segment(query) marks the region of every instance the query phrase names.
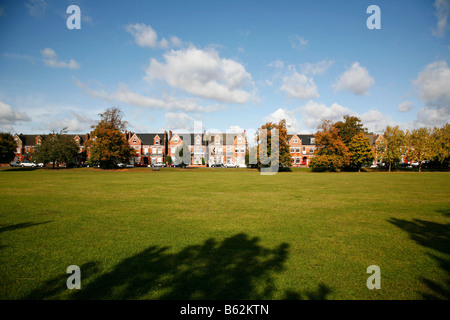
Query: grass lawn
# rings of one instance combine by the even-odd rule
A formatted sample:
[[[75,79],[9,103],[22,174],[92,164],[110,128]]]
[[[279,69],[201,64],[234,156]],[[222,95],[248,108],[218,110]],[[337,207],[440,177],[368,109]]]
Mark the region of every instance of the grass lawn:
[[[253,169],[163,169],[157,172],[142,168],[106,171],[90,168],[52,170],[48,169],[27,170],[5,168],[0,171],[0,299],[430,299],[450,299],[450,172],[341,173],[313,173],[302,170],[263,176]],[[381,273],[381,290],[369,290],[365,284],[369,276],[365,270],[372,265],[380,266]],[[81,290],[67,290],[68,265],[78,265],[81,269]]]

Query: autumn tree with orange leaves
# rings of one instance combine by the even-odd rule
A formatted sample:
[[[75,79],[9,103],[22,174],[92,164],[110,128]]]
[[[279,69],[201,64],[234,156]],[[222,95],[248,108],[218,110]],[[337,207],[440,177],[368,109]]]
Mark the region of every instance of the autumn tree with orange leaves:
[[[119,108],[108,108],[104,113],[100,114],[101,119],[96,126],[92,126],[93,130],[91,134],[91,138],[87,143],[90,155],[90,162],[95,164],[98,163],[102,169],[107,169],[114,168],[119,163],[128,163],[133,156],[135,156],[135,150],[129,146],[125,133],[127,122],[122,120],[123,114]]]

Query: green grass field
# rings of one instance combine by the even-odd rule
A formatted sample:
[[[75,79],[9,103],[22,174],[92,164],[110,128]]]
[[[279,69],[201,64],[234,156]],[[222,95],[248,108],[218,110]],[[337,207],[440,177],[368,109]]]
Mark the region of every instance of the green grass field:
[[[301,170],[262,177],[256,170],[238,169],[164,169],[156,173],[146,168],[105,171],[89,168],[52,170],[48,169],[29,170],[5,168],[0,171],[0,299],[430,299],[450,299],[450,183],[450,172],[341,173],[312,173]],[[369,276],[365,271],[372,264],[381,268],[381,290],[369,290],[365,284]],[[68,265],[78,265],[81,269],[81,290],[67,290]]]

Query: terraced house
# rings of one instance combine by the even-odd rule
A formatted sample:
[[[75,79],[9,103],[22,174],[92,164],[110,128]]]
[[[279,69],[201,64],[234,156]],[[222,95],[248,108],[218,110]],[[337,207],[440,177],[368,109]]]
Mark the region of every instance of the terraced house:
[[[21,162],[30,158],[35,151],[35,149],[42,141],[45,135],[33,134],[15,134],[14,139],[16,142],[17,146],[15,154],[15,160]],[[85,143],[89,138],[89,134],[69,134],[67,135],[75,140],[79,147],[79,152],[77,156],[74,160],[74,163],[79,165],[85,162],[87,157],[86,154]]]
[[[290,152],[292,159],[292,167],[308,167],[311,160],[314,156],[314,153],[316,149],[314,135],[310,134],[292,134],[288,136],[288,143],[290,148]]]
[[[180,133],[169,131],[165,131],[153,133],[145,133],[125,132],[125,136],[130,146],[135,149],[137,155],[130,161],[135,164],[150,165],[167,162],[166,156],[170,156],[173,163],[176,156],[176,151],[185,142],[189,149],[190,167],[201,167],[217,165],[236,167],[245,167],[245,155],[247,151],[247,139],[245,130],[240,133],[209,133],[205,131],[200,133]],[[288,141],[293,167],[308,167],[316,148],[313,134],[289,134]],[[16,160],[21,161],[31,156],[37,146],[42,140],[43,135],[17,134],[13,137],[17,141]],[[75,164],[79,165],[85,162],[89,157],[89,150],[84,146],[90,138],[90,132],[86,134],[70,134],[80,147],[79,155],[74,160]],[[370,137],[373,144],[377,137]]]
[[[135,149],[136,155],[132,162],[147,165],[151,164],[164,163],[165,161],[165,157],[167,154],[167,132],[153,133],[138,133],[126,132],[128,143],[131,147]]]

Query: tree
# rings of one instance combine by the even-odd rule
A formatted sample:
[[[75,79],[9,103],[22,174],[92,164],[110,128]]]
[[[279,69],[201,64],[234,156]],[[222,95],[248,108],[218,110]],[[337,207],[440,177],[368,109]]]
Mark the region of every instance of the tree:
[[[75,140],[67,135],[67,128],[64,128],[58,133],[53,132],[47,135],[44,135],[42,139],[40,144],[35,148],[35,151],[32,156],[33,160],[37,162],[47,163],[52,162],[55,169],[55,163],[71,163],[79,152],[79,147]]]
[[[363,127],[361,120],[357,116],[344,115],[344,121],[339,121],[334,124],[337,130],[337,133],[341,138],[348,148],[353,137],[361,133],[367,133],[367,129]]]
[[[337,171],[350,164],[350,155],[349,150],[339,135],[338,130],[331,120],[324,120],[318,128],[319,129],[314,136],[317,149],[315,156],[311,161],[310,166],[313,171]]]
[[[443,164],[450,159],[450,124],[446,123],[443,127],[439,128],[440,127],[434,127],[432,131],[432,147],[434,151],[434,159],[442,165]]]
[[[417,129],[414,129],[406,133],[407,149],[407,156],[410,160],[419,162],[419,172],[421,172],[422,164],[423,161],[432,159],[434,154],[432,139],[431,130],[427,128],[421,128]]]
[[[392,169],[392,165],[400,161],[402,154],[402,148],[404,148],[405,142],[405,135],[404,131],[397,126],[393,127],[387,126],[383,134],[382,138],[378,140],[376,148],[378,153],[381,157],[382,161],[389,164],[389,173]]]
[[[361,132],[361,133],[354,135],[349,144],[350,160],[351,165],[357,168],[359,173],[362,166],[366,164],[370,164],[375,157],[372,147],[368,138]]]
[[[114,168],[117,163],[128,163],[132,157],[136,154],[135,150],[129,146],[125,133],[127,122],[122,120],[123,114],[119,108],[108,108],[104,113],[100,114],[101,119],[97,125],[91,127],[94,129],[91,134],[91,138],[87,143],[90,154],[90,163],[99,163],[100,167],[104,169]]]
[[[257,141],[259,142],[257,148],[257,162],[259,167],[264,166],[268,166],[272,163],[278,163],[278,167],[290,167],[292,163],[292,158],[290,154],[290,150],[288,140],[287,128],[285,119],[281,119],[278,123],[268,122],[262,126],[258,131],[257,136]],[[278,145],[279,147],[275,154],[272,154],[272,129],[278,129]],[[261,163],[260,154],[267,154],[269,164],[262,162]],[[265,141],[268,143],[260,144]]]
[[[17,147],[17,145],[12,134],[4,132],[0,132],[0,163],[7,163],[13,160],[15,156],[15,151]]]

